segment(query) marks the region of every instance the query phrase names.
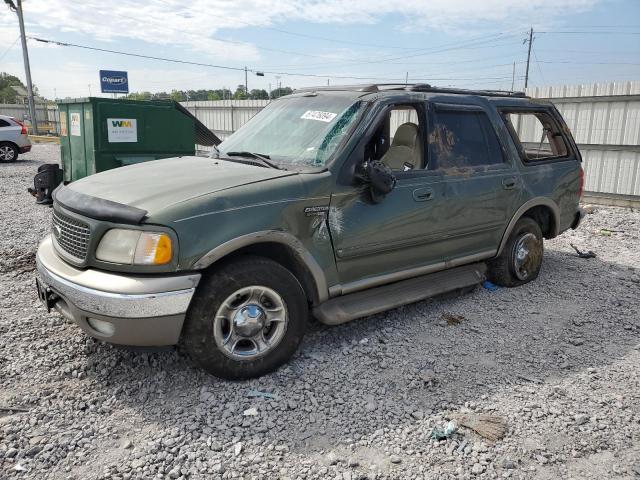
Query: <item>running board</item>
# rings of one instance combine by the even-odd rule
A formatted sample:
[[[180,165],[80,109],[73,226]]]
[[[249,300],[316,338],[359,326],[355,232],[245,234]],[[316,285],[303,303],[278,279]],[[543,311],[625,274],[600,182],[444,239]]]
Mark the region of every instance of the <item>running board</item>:
[[[355,319],[367,316],[439,295],[450,291],[475,285],[485,280],[486,265],[482,263],[477,263],[417,277],[378,287],[333,298],[313,309],[314,316],[321,322],[328,325],[339,325]]]

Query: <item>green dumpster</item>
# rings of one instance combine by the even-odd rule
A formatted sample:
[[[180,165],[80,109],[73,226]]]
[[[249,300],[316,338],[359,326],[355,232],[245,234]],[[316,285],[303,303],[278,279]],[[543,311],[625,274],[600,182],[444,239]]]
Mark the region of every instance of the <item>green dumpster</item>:
[[[89,175],[125,165],[163,158],[195,154],[195,143],[207,146],[220,144],[220,140],[186,109],[175,101],[140,101],[91,97],[87,98],[59,101],[61,154],[64,182],[72,182]]]

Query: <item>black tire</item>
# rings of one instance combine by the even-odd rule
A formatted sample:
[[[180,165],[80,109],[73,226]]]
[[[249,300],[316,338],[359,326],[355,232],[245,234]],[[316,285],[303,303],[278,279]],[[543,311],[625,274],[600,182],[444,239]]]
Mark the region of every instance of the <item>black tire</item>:
[[[257,377],[275,370],[290,359],[297,349],[305,333],[309,312],[305,292],[295,276],[288,270],[273,260],[256,256],[242,256],[221,266],[203,277],[196,291],[186,318],[182,336],[182,342],[185,349],[194,362],[211,374],[225,379],[238,380]],[[238,360],[230,357],[216,341],[214,334],[214,321],[224,301],[240,290],[255,285],[266,287],[277,293],[283,302],[287,318],[286,329],[273,349],[258,358]]]
[[[17,160],[19,152],[16,146],[10,143],[6,142],[0,142],[0,162],[12,162]]]
[[[504,248],[499,256],[489,262],[487,277],[494,284],[505,287],[514,287],[522,285],[534,280],[538,277],[542,265],[544,248],[541,228],[536,221],[528,217],[523,217],[518,220],[513,229]],[[520,269],[518,268],[517,247],[521,241],[526,243],[526,249],[529,253]],[[535,241],[531,236],[535,236]]]

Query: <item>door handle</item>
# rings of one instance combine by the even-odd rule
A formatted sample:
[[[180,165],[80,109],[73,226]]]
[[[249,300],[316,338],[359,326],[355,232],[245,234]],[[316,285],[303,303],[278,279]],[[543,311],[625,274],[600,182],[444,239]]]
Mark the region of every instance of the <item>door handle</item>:
[[[420,188],[413,191],[413,197],[415,201],[419,202],[424,201],[428,201],[433,199],[435,195],[434,194],[434,190],[431,188]]]
[[[517,181],[515,177],[509,177],[502,180],[502,184],[504,189],[512,189],[516,187]]]

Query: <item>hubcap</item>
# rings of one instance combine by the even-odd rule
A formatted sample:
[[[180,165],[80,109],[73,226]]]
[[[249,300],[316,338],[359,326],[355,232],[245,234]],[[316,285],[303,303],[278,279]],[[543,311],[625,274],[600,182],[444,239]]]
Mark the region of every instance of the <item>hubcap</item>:
[[[8,161],[13,159],[15,154],[12,148],[7,146],[1,146],[0,149],[0,159]]]
[[[527,233],[518,238],[518,239],[514,246],[513,255],[513,259],[514,271],[518,279],[523,280],[527,280],[530,276],[535,271],[536,265],[539,259],[540,251],[539,239],[532,233]]]
[[[249,286],[238,290],[225,299],[219,308],[214,319],[213,332],[216,344],[225,355],[235,360],[252,360],[262,356],[275,349],[284,336],[288,322],[287,311],[282,297],[272,289],[262,286]]]

